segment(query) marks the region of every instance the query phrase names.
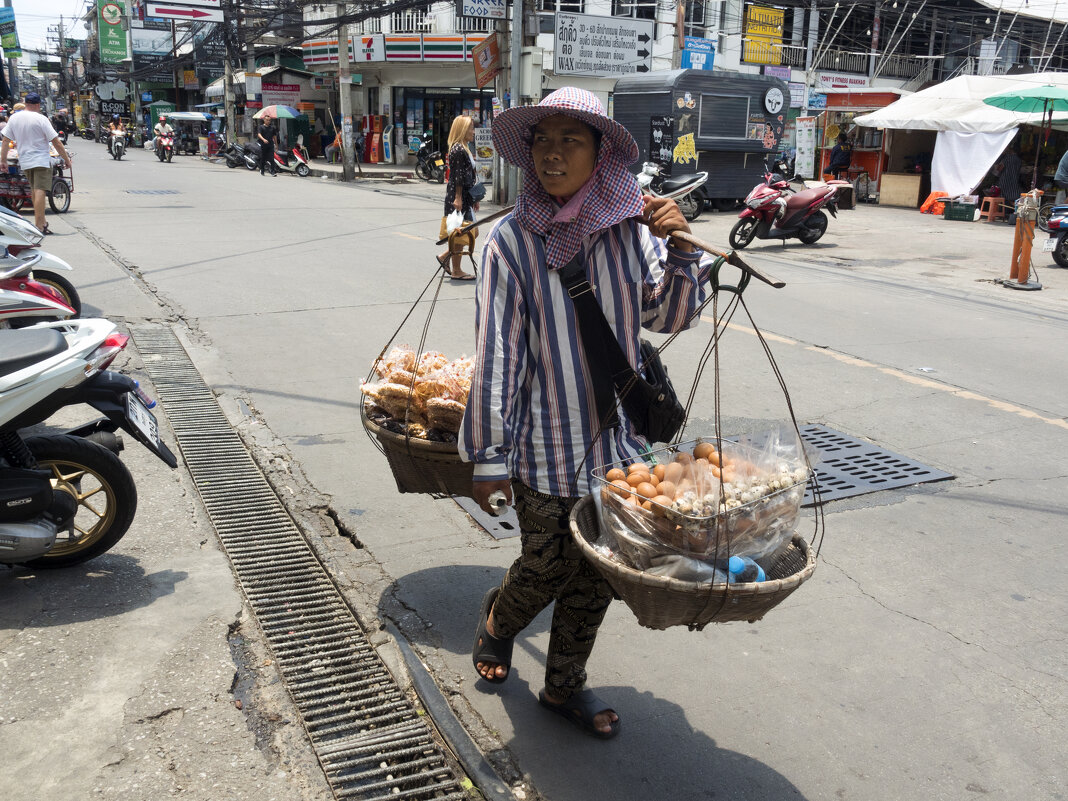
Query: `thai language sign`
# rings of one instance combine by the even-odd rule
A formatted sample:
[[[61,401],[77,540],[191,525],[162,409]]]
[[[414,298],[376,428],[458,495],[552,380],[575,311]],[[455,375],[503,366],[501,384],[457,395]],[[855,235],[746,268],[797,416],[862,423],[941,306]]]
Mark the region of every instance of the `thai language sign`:
[[[598,76],[616,76],[650,71],[652,62],[651,45],[653,35],[654,21],[646,20],[575,14],[557,13],[554,58],[554,71],[559,74]]]

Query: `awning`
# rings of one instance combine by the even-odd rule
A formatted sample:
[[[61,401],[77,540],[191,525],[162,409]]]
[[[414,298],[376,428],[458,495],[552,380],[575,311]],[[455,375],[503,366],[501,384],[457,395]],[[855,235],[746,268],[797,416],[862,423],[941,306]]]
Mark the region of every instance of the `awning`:
[[[1002,110],[984,103],[983,99],[992,95],[1032,85],[1053,84],[1068,88],[1068,73],[1037,73],[1007,76],[960,76],[901,99],[886,107],[854,119],[857,125],[877,128],[952,131],[968,133],[1009,131],[1023,124],[1042,125],[1042,114],[1024,114]],[[1054,115],[1054,122],[1068,122],[1068,114]]]
[[[209,103],[195,104],[193,108],[214,108],[223,106],[223,102],[207,102]]]
[[[1068,23],[1068,4],[1063,0],[976,0],[979,4],[996,12],[1000,11],[1002,18],[1011,18],[1017,14],[1021,16],[1064,23]]]

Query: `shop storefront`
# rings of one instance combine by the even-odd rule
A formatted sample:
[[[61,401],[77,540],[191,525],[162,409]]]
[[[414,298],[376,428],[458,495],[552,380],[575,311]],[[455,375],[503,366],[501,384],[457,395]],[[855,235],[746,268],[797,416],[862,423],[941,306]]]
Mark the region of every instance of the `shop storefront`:
[[[863,179],[865,187],[871,187],[861,195],[872,196],[879,191],[884,173],[898,165],[892,164],[891,141],[882,130],[858,127],[854,121],[855,117],[883,108],[898,100],[902,93],[895,90],[875,90],[831,89],[826,91],[826,109],[820,116],[820,131],[821,143],[819,175],[828,174],[832,151],[840,134],[846,134],[853,143],[851,165],[846,176],[852,182]]]
[[[429,133],[435,149],[444,151],[447,147],[448,136],[453,120],[460,115],[471,116],[477,128],[486,125],[492,116],[492,91],[473,88],[412,87],[395,86],[392,91],[394,138],[398,161],[402,161],[410,137]]]

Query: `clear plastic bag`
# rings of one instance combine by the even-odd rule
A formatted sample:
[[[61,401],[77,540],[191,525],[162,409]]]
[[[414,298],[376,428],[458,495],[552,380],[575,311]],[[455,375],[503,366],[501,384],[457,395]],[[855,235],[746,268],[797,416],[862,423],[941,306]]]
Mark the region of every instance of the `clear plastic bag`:
[[[462,213],[458,210],[454,210],[448,214],[446,220],[446,230],[448,234],[452,234],[456,230],[464,225],[465,221]]]
[[[749,557],[757,561],[767,561],[789,543],[798,517],[809,473],[801,444],[791,428],[748,437],[745,442],[709,439],[694,441],[650,454],[644,462],[611,465],[593,472],[601,484],[594,489],[605,545],[629,566],[665,575],[705,573],[701,568],[664,557],[677,556],[717,565],[729,556]]]

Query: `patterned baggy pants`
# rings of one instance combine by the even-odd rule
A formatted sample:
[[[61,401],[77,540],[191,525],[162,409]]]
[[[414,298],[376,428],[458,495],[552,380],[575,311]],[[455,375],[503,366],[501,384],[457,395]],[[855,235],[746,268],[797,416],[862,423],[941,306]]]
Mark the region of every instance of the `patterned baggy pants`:
[[[582,687],[586,679],[585,666],[593,647],[598,629],[614,596],[612,589],[584,558],[572,539],[569,530],[569,512],[579,499],[555,497],[534,491],[517,481],[512,481],[513,499],[521,530],[522,553],[506,574],[493,608],[494,630],[497,637],[514,638],[543,610],[555,600],[545,672],[545,683],[552,695],[565,700]]]

